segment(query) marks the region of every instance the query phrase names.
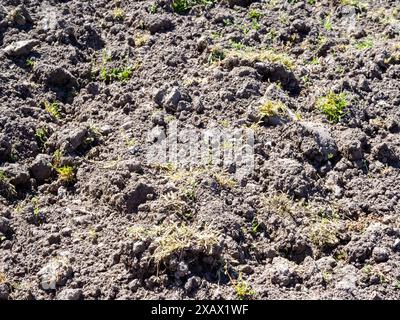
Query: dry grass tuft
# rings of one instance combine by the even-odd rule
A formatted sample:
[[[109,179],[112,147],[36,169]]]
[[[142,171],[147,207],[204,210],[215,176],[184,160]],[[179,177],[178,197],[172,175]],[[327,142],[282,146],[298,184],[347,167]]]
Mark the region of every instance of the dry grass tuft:
[[[0,273],[0,284],[6,283],[7,282],[7,278],[5,274],[1,272]]]
[[[231,50],[227,53],[227,57],[232,56],[250,60],[254,61],[265,62],[275,63],[283,65],[286,68],[290,70],[294,69],[295,65],[294,61],[291,57],[284,53],[277,53],[271,50]]]
[[[166,224],[155,226],[149,228],[144,226],[135,226],[129,229],[128,233],[134,238],[144,240],[151,239],[156,244],[156,248],[152,254],[151,258],[157,263],[164,261],[172,255],[191,248],[202,248],[206,251],[209,251],[213,245],[217,243],[217,233],[209,227],[200,228],[192,225],[180,225],[176,223],[172,223],[167,225]]]
[[[332,247],[338,245],[340,241],[338,237],[340,230],[338,221],[334,220],[331,220],[324,218],[317,222],[311,226],[309,236],[314,245],[321,248]]]

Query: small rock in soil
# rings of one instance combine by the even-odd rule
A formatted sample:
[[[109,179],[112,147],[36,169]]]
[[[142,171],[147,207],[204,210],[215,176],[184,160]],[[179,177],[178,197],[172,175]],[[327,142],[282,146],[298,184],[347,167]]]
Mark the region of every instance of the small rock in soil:
[[[38,273],[39,283],[40,287],[44,290],[54,290],[59,286],[63,286],[72,275],[72,267],[68,258],[64,256],[61,256],[47,263]]]
[[[168,16],[164,15],[158,15],[156,16],[149,16],[146,21],[145,24],[147,28],[150,32],[154,34],[155,33],[165,32],[171,30],[174,26],[173,22],[172,21]]]
[[[0,285],[0,300],[8,300],[9,298],[10,292],[10,288],[8,284],[4,283],[3,283],[1,284]]]
[[[79,300],[81,299],[83,295],[83,291],[80,289],[65,289],[63,290],[57,294],[57,300]]]
[[[4,48],[4,51],[8,56],[17,57],[25,55],[28,55],[34,47],[39,45],[41,43],[37,40],[31,39],[33,40],[26,40],[15,42]]]
[[[30,170],[32,175],[35,179],[39,181],[43,181],[49,179],[51,176],[53,171],[51,161],[52,163],[52,157],[46,154],[39,154],[35,159],[31,165]]]
[[[389,258],[389,251],[385,248],[379,247],[375,247],[372,252],[372,256],[376,263],[386,262]]]

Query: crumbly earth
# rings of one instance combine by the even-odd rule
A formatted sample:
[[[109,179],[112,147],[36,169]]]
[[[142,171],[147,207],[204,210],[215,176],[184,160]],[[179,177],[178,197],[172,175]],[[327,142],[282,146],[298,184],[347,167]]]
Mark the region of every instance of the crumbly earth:
[[[0,0],[0,299],[400,299],[400,70],[399,1],[273,0],[269,1],[229,0],[197,5],[181,15],[172,10],[170,0],[116,1],[102,0]],[[249,175],[235,179],[235,167],[187,170],[144,157],[151,144],[147,133],[162,129],[175,119],[179,127],[203,130],[216,124],[226,128],[251,128],[255,133],[255,169]],[[346,94],[348,104],[339,122],[330,121],[316,103],[329,92]],[[254,112],[265,100],[282,102],[287,108],[270,119],[260,119]]]

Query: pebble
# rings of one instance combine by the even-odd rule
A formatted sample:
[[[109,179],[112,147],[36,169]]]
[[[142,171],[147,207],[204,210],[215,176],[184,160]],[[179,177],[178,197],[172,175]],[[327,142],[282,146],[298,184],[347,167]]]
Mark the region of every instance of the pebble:
[[[79,300],[82,298],[83,294],[82,290],[80,289],[65,289],[63,290],[57,294],[57,300]]]
[[[389,251],[385,248],[379,247],[375,247],[372,252],[372,256],[375,262],[379,263],[384,262],[386,262],[389,258]]]
[[[6,55],[13,57],[18,57],[29,54],[34,47],[40,44],[41,43],[37,40],[32,39],[30,40],[24,40],[15,42],[9,45],[5,48],[3,49]]]

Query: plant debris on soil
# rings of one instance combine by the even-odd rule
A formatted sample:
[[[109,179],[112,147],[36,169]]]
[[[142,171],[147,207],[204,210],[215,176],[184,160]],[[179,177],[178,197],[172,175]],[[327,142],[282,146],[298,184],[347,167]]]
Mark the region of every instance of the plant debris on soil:
[[[400,3],[396,0],[144,0],[140,1],[120,0],[0,0],[0,299],[400,299]],[[179,129],[204,130],[213,127],[254,131],[254,170],[238,178],[235,165],[213,164],[188,168],[145,157],[153,142],[148,133],[155,137],[173,121]],[[223,148],[232,148],[228,140]]]

